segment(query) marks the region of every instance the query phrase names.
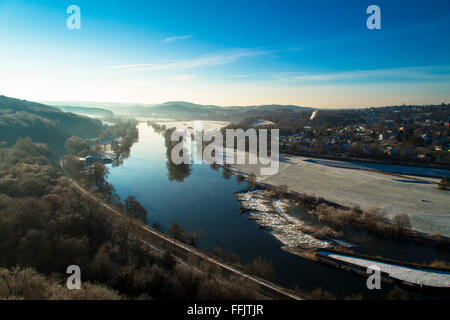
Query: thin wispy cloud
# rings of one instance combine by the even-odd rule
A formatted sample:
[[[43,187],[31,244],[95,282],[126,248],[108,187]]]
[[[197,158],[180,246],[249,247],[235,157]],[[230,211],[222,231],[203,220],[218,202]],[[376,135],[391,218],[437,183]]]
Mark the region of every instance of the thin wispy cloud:
[[[178,36],[168,37],[162,40],[161,43],[168,43],[180,40],[183,40],[188,39],[193,37],[193,35],[181,35],[183,36]]]
[[[228,74],[230,75],[225,75],[222,77],[229,78],[248,78],[251,76],[247,74]]]
[[[356,81],[399,80],[450,80],[450,66],[421,66],[419,67],[387,68],[383,69],[363,70],[348,71],[344,72],[324,73],[285,72],[279,73],[272,73],[271,76],[276,79],[289,82],[321,82],[344,81]]]
[[[104,67],[107,69],[136,69],[153,66],[156,64],[129,64],[127,65],[115,65]]]
[[[176,70],[191,69],[200,67],[220,65],[232,63],[241,58],[257,56],[271,53],[271,51],[258,50],[252,49],[241,49],[239,50],[233,50],[216,54],[207,55],[197,58],[186,60],[180,60],[168,62],[151,64],[138,64],[116,65],[105,67],[109,69],[125,69],[143,71],[172,70]]]
[[[173,75],[169,77],[170,80],[177,81],[187,81],[191,80],[196,77],[196,75],[190,74],[182,74],[178,75]]]

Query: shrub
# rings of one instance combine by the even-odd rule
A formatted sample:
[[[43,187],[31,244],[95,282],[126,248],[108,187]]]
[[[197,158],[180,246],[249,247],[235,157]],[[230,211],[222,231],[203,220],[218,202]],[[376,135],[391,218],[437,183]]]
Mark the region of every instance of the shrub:
[[[393,219],[392,221],[392,225],[393,231],[400,235],[401,234],[403,234],[406,230],[411,228],[411,224],[407,215],[405,214],[397,214]]]
[[[440,182],[438,184],[438,188],[442,190],[450,190],[450,177],[446,177],[442,178]]]
[[[442,268],[446,268],[450,269],[450,263],[446,261],[438,260],[434,260],[433,262],[429,264],[430,266],[435,267]]]
[[[223,256],[223,249],[221,247],[217,246],[212,249],[212,254],[217,257],[220,258]]]
[[[271,262],[264,259],[260,256],[256,258],[249,264],[249,270],[251,273],[256,275],[265,279],[272,280],[275,278],[275,273]]]
[[[233,264],[237,264],[240,263],[240,258],[238,254],[229,250],[226,253],[225,259],[227,263]]]
[[[85,282],[80,290],[69,290],[64,285],[60,284],[55,280],[51,280],[43,275],[38,273],[33,268],[25,268],[17,267],[12,269],[0,269],[0,299],[4,299],[49,300],[57,299],[58,300],[118,300],[123,298],[117,292],[103,285],[95,285]]]
[[[339,232],[329,227],[325,226],[317,228],[312,232],[312,234],[313,236],[320,239],[332,238],[334,239],[343,237],[343,233],[341,232]]]
[[[312,300],[336,300],[336,297],[329,292],[327,291],[325,291],[320,287],[307,294],[307,296]]]
[[[167,250],[166,250],[163,255],[162,266],[165,268],[169,270],[173,270],[176,264],[176,261],[173,255]]]
[[[408,300],[408,294],[404,291],[397,287],[394,288],[394,289],[389,292],[386,296],[386,299],[391,300]]]

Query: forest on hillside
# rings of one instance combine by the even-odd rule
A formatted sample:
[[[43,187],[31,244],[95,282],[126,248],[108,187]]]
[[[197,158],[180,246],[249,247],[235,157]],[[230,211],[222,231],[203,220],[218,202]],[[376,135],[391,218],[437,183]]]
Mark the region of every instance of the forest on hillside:
[[[74,135],[84,138],[93,138],[100,132],[102,125],[101,121],[81,116],[71,113],[67,113],[52,107],[37,103],[0,96],[0,143],[6,146],[12,146],[19,137],[31,137],[34,142],[46,143],[49,148],[53,150],[61,150],[66,139]]]
[[[158,256],[142,246],[138,237],[132,235],[133,226],[121,220],[115,221],[96,200],[81,193],[52,165],[48,157],[49,151],[44,144],[35,144],[28,138],[18,140],[12,148],[0,148],[0,253],[0,299],[197,299],[254,299],[263,298],[250,286],[243,285],[231,280],[222,278],[219,274],[212,276],[212,270],[201,273],[189,267],[177,264],[171,255]],[[66,269],[70,265],[78,265],[82,269],[83,289],[79,292],[73,292],[63,287],[67,276]]]

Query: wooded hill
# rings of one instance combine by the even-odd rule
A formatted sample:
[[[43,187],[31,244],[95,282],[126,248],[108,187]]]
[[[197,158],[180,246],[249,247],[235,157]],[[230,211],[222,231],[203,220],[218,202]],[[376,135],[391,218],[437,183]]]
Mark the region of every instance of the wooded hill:
[[[109,110],[101,108],[82,107],[72,106],[55,106],[57,107],[61,110],[65,112],[69,112],[77,114],[86,115],[86,116],[95,117],[110,118],[114,116],[113,112]]]
[[[0,96],[0,141],[6,146],[11,146],[21,137],[30,137],[35,142],[39,142],[46,143],[50,149],[61,149],[66,139],[74,135],[84,138],[91,138],[95,137],[102,127],[101,121],[92,119],[71,113],[67,113],[53,107],[46,105],[8,97]]]
[[[218,120],[239,121],[243,118],[248,117],[265,114],[273,114],[282,113],[286,115],[293,114],[303,111],[313,111],[314,109],[306,107],[302,107],[293,105],[279,105],[273,104],[269,105],[249,106],[227,106],[225,107],[213,105],[204,105],[181,101],[172,101],[159,104],[133,104],[82,102],[73,102],[72,105],[83,107],[108,109],[119,115],[128,115],[136,117],[151,117],[168,118],[180,120],[191,120],[195,119],[202,120]],[[68,105],[69,102],[63,103],[62,102],[57,105]]]

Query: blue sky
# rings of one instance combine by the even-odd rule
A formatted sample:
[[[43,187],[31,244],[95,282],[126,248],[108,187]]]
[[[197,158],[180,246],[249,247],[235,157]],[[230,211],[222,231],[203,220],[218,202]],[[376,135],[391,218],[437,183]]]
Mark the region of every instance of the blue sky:
[[[9,1],[0,0],[0,94],[33,100],[50,101],[58,100],[157,103],[173,100],[183,100],[206,104],[229,105],[249,105],[274,103],[321,107],[361,107],[400,104],[420,104],[450,102],[450,0],[418,1],[341,0],[269,1],[234,0],[136,1]],[[66,29],[66,7],[75,4],[81,8],[81,30]],[[373,3],[381,8],[381,30],[368,30],[366,8]]]

